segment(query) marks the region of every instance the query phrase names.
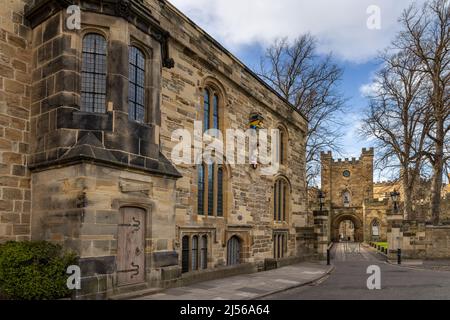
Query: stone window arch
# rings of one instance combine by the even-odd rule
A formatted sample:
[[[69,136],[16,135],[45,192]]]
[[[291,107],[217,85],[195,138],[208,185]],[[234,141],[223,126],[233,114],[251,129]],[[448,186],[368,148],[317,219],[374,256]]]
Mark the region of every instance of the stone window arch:
[[[275,181],[273,189],[273,218],[274,222],[280,223],[284,222],[288,222],[289,218],[290,206],[290,184],[288,179],[284,177],[278,177]]]
[[[204,82],[202,89],[202,100],[201,119],[203,123],[203,130],[204,132],[210,129],[216,129],[221,130],[224,126],[223,111],[225,103],[225,99],[224,90],[221,84],[216,80],[211,78],[207,78]]]
[[[279,131],[279,138],[277,146],[277,151],[276,155],[277,155],[276,159],[280,164],[284,165],[287,163],[288,155],[288,147],[289,141],[288,130],[281,124],[279,124],[277,128]]]

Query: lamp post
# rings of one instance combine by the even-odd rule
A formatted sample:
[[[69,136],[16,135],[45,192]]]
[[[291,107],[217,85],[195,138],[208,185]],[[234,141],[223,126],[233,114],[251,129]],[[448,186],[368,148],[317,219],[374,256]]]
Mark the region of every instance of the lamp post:
[[[394,191],[390,193],[391,198],[394,204],[394,212],[398,212],[398,204],[400,193],[398,192],[394,189]]]
[[[318,195],[319,202],[320,208],[320,212],[322,212],[325,198],[325,195],[323,191],[321,190],[319,190]]]

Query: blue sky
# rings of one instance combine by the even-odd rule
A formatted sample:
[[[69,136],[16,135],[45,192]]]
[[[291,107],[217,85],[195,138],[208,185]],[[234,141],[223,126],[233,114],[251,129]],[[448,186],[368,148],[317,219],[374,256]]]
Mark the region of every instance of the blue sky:
[[[307,32],[312,34],[319,40],[318,51],[324,54],[332,52],[336,61],[344,70],[342,92],[348,99],[348,111],[345,115],[345,136],[342,142],[343,150],[342,157],[359,157],[362,147],[373,147],[373,142],[361,140],[357,132],[361,125],[361,121],[367,102],[362,93],[369,89],[374,74],[379,67],[376,60],[377,54],[389,45],[399,28],[398,19],[404,9],[414,2],[410,0],[290,0],[169,0],[173,4],[251,68],[258,66],[261,57],[266,49],[276,38],[285,37],[292,39]],[[367,27],[367,22],[375,13],[373,5],[379,14],[380,29],[371,29]],[[425,0],[415,0],[421,5]]]

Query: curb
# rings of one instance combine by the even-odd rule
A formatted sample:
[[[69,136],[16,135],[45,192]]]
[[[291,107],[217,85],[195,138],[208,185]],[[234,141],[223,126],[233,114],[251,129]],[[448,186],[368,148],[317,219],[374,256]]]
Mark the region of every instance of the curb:
[[[442,272],[446,273],[450,272],[450,270],[443,270],[433,269],[417,266],[408,265],[402,264],[399,265],[395,260],[389,260],[389,259],[387,255],[380,252],[372,247],[365,244],[364,244],[367,249],[371,250],[372,253],[380,255],[386,258],[385,263],[391,266],[401,268],[417,271],[427,271]]]
[[[361,244],[372,253],[379,255],[383,257],[388,261],[388,255],[379,251],[376,249],[365,243]]]
[[[266,293],[260,295],[256,297],[253,297],[247,300],[258,300],[265,297],[279,293],[309,285],[319,281],[327,277],[335,270],[335,266],[331,266],[324,274],[314,279],[308,281],[304,283],[293,285],[285,288],[279,289]]]
[[[400,265],[391,261],[387,260],[386,263],[390,265],[395,267],[413,270],[418,271],[430,271],[435,272],[450,273],[450,270],[443,270],[427,268],[422,267],[418,266],[410,266],[402,264]]]

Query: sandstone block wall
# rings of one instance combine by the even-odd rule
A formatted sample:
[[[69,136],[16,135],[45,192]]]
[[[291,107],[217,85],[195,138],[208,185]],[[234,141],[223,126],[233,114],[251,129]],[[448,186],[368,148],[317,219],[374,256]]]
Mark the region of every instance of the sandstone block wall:
[[[30,106],[32,59],[31,50],[31,31],[24,17],[24,9],[34,1],[18,0],[13,1],[3,1],[0,6],[0,241],[13,240],[27,240],[30,236],[30,215],[31,209],[30,174],[27,168],[27,156],[30,145],[30,124],[29,120]]]
[[[262,176],[260,169],[255,170],[249,165],[226,166],[227,185],[225,198],[227,209],[223,218],[208,217],[197,215],[197,169],[195,165],[181,165],[177,167],[183,177],[177,183],[176,221],[180,231],[179,237],[192,231],[192,227],[207,232],[210,228],[215,228],[216,232],[213,251],[212,266],[219,266],[226,263],[226,241],[233,235],[238,234],[244,241],[244,245],[248,250],[245,255],[245,262],[254,262],[273,257],[273,230],[285,230],[288,234],[288,257],[296,254],[295,228],[311,226],[312,220],[307,215],[305,180],[305,140],[306,120],[264,85],[255,79],[249,70],[173,7],[168,4],[160,10],[161,23],[171,34],[173,38],[170,44],[171,57],[175,60],[174,69],[163,69],[161,147],[167,158],[176,142],[171,142],[171,135],[174,129],[184,128],[193,133],[195,120],[200,121],[202,117],[202,100],[204,88],[211,84],[219,88],[223,98],[222,113],[222,128],[248,130],[250,113],[260,113],[264,118],[264,128],[275,129],[281,125],[285,126],[288,134],[288,160],[276,176]],[[277,225],[273,221],[273,185],[278,175],[286,176],[291,185],[290,213],[287,223]]]

